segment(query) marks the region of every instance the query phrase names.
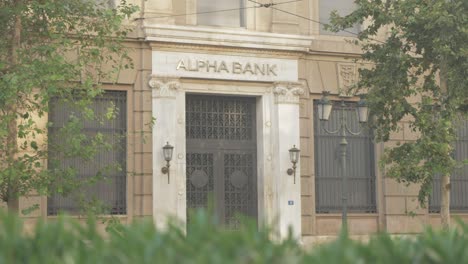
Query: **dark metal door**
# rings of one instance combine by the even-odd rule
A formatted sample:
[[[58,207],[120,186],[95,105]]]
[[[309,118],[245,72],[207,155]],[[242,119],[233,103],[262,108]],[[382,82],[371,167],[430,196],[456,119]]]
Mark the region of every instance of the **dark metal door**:
[[[257,194],[255,108],[255,98],[223,96],[193,95],[186,95],[186,102],[187,172],[186,176],[187,198],[187,221],[190,221],[190,214],[197,208],[207,208],[209,203],[220,224],[236,230],[239,224],[237,215],[245,215],[257,220]]]

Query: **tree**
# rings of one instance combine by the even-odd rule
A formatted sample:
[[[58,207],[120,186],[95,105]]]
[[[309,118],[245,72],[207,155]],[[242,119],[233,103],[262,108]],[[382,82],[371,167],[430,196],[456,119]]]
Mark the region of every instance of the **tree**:
[[[48,110],[48,102],[56,97],[81,111],[81,118],[98,119],[88,106],[93,97],[101,93],[100,84],[103,80],[112,80],[122,67],[132,67],[123,42],[130,31],[129,27],[122,26],[122,22],[136,10],[134,6],[122,2],[118,7],[113,8],[88,0],[2,0],[0,6],[0,50],[0,198],[8,204],[9,209],[18,210],[17,197],[37,191],[41,194],[64,193],[69,187],[78,184],[72,168],[48,168],[47,163],[51,164],[48,149],[58,147],[53,151],[59,156],[66,157],[77,156],[89,161],[98,145],[106,143],[99,134],[91,139],[80,132],[80,121],[76,118],[71,118],[67,125],[61,129],[66,132],[70,143],[66,148],[48,145],[46,139],[48,126],[40,122]]]
[[[378,140],[388,141],[391,132],[400,129],[399,122],[403,119],[408,120],[410,128],[420,136],[413,142],[406,142],[387,150],[382,161],[387,166],[386,175],[405,183],[421,183],[418,200],[424,206],[427,196],[431,194],[434,175],[441,175],[442,179],[441,217],[444,229],[449,227],[450,174],[461,164],[452,158],[453,145],[459,121],[467,116],[468,90],[468,2],[464,0],[380,0],[374,1],[356,0],[357,9],[348,15],[341,18],[336,12],[332,13],[332,29],[341,30],[356,24],[365,22],[369,25],[358,34],[358,42],[363,48],[363,60],[371,63],[372,68],[360,70],[360,80],[356,88],[365,92],[375,119],[373,124]]]

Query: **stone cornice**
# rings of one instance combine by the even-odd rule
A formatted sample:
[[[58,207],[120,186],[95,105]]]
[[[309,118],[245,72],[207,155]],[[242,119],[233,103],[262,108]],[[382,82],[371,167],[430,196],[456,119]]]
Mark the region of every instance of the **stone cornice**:
[[[303,51],[271,50],[273,49],[259,49],[224,46],[220,45],[216,46],[210,46],[198,44],[185,44],[165,42],[153,42],[149,44],[154,50],[175,51],[195,51],[201,53],[212,54],[210,53],[217,52],[223,54],[236,56],[237,55],[260,55],[268,57],[269,56],[277,58],[295,58],[302,57]]]
[[[284,51],[307,52],[314,38],[310,36],[270,33],[250,31],[243,29],[222,29],[205,27],[193,26],[163,25],[157,25],[149,25],[144,27],[144,31],[146,36],[146,41],[157,42],[162,42],[180,44],[201,45],[231,47],[256,49],[277,50]]]
[[[339,56],[352,57],[360,57],[363,52],[359,45],[353,43],[358,39],[351,37],[330,36],[322,35],[317,35],[308,50],[308,54],[319,55]]]

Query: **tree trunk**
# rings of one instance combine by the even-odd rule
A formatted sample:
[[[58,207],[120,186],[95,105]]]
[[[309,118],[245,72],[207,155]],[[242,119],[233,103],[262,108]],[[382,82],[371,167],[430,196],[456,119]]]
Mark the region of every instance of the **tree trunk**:
[[[17,113],[17,106],[14,99],[6,108],[7,112],[8,123],[7,125],[8,133],[6,141],[6,152],[7,166],[11,166],[15,162],[18,149],[17,137],[18,131],[16,115]],[[13,70],[18,63],[18,53],[21,43],[21,35],[22,27],[21,14],[19,13],[15,19],[11,41],[11,51],[9,60],[10,66]],[[8,210],[17,212],[19,207],[16,179],[15,175],[9,175],[7,182],[7,194],[6,201],[7,199]],[[15,7],[19,7],[21,4],[21,0],[17,0],[13,2]]]
[[[441,177],[441,212],[440,210],[442,228],[447,230],[450,226],[450,174],[446,174]],[[446,95],[448,94],[447,73],[447,66],[446,62],[444,58],[442,58],[440,66],[440,70],[439,74],[440,78],[440,86],[442,93]],[[447,153],[448,156],[452,153]]]
[[[441,220],[442,228],[445,229],[449,229],[450,225],[450,175],[446,174],[448,175],[443,175],[441,178],[441,208],[440,212],[441,216]]]

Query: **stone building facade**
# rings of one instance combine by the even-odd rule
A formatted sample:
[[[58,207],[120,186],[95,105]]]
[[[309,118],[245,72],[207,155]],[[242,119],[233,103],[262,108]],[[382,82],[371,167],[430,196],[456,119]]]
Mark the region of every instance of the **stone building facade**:
[[[340,100],[339,95],[345,95],[352,113],[353,103],[359,99],[347,93],[347,89],[357,81],[359,68],[370,66],[359,62],[360,48],[347,41],[353,38],[351,33],[334,34],[323,29],[317,21],[326,22],[329,12],[336,8],[343,12],[352,7],[352,1],[287,1],[268,7],[269,1],[218,0],[130,0],[141,8],[127,24],[135,29],[128,41],[135,67],[121,72],[117,83],[104,83],[104,89],[124,92],[126,99],[126,147],[125,212],[117,216],[125,223],[142,217],[153,217],[158,226],[165,226],[171,217],[186,222],[189,210],[207,203],[207,195],[213,194],[218,214],[230,223],[233,211],[247,212],[258,220],[259,225],[268,224],[285,236],[289,228],[306,243],[325,237],[338,235],[341,225],[341,219],[339,179],[326,185],[319,174],[328,171],[338,178],[339,160],[335,154],[338,145],[317,145],[322,141],[336,142],[319,133],[314,101],[320,98],[323,91],[330,91],[333,100]],[[376,164],[384,148],[405,140],[415,140],[417,136],[403,121],[400,132],[394,133],[388,143],[375,143],[367,138],[355,140],[367,148],[349,146],[352,152],[350,172],[367,174],[361,182],[356,175],[356,184],[350,192],[351,207],[348,216],[350,234],[365,235],[381,231],[397,234],[420,232],[425,225],[439,225],[439,216],[419,207],[417,200],[418,187],[401,185],[386,177]],[[54,218],[47,209],[51,202],[46,197],[33,196],[21,199],[21,206],[25,208],[32,204],[40,204],[40,209],[24,217],[33,224],[39,217]],[[163,156],[163,147],[167,142],[175,147],[168,176],[160,170],[166,163]],[[292,166],[288,150],[294,146],[301,150],[295,178],[285,172]],[[319,161],[319,156],[328,153],[328,163]],[[459,216],[468,218],[462,211]]]

